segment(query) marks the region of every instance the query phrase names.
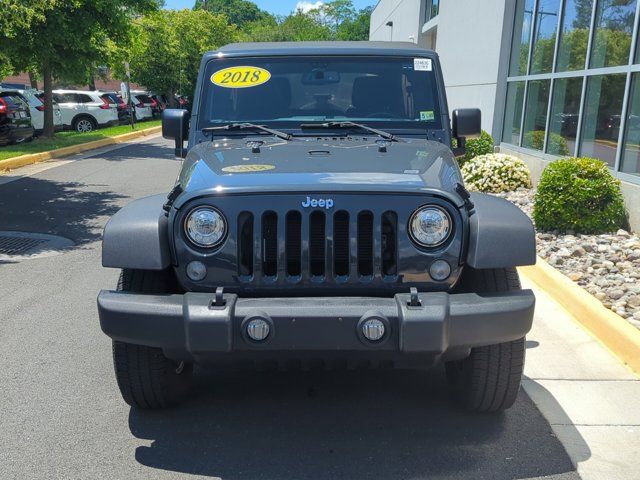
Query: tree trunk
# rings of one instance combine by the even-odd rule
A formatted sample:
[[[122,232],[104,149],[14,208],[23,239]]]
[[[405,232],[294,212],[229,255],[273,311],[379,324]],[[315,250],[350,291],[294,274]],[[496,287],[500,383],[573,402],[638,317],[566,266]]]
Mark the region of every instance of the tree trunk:
[[[44,65],[42,71],[44,87],[44,120],[43,137],[50,138],[54,136],[53,114],[52,83],[52,72],[49,65]]]
[[[172,108],[178,108],[178,106],[177,102],[175,98],[175,93],[173,90],[169,90],[166,94],[168,98],[169,106]]]
[[[31,88],[36,89],[38,89],[37,80],[35,74],[32,72],[28,72],[30,84]]]
[[[97,90],[95,83],[95,77],[94,75],[90,75],[89,77],[89,81],[88,86],[91,91],[93,91]]]

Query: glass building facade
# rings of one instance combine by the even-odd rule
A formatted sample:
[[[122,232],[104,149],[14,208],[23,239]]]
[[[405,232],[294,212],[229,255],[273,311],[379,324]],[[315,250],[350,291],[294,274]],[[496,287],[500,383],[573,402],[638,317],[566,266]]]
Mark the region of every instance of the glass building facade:
[[[559,156],[587,156],[602,159],[624,179],[640,184],[640,47],[639,42],[640,0],[517,0],[508,71],[506,98],[501,141],[506,144]]]

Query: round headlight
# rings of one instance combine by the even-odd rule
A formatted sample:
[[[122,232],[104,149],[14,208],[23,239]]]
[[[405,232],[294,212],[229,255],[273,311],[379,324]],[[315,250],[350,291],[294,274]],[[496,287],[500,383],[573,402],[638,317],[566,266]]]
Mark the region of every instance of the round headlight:
[[[410,232],[413,240],[422,246],[429,247],[435,247],[444,243],[448,238],[451,232],[451,219],[448,213],[444,209],[434,206],[424,207],[416,211],[411,218],[410,223]]]
[[[223,240],[226,233],[226,223],[224,217],[215,209],[208,207],[199,207],[190,212],[185,221],[185,231],[188,238],[196,245],[200,247],[213,247],[219,244]]]

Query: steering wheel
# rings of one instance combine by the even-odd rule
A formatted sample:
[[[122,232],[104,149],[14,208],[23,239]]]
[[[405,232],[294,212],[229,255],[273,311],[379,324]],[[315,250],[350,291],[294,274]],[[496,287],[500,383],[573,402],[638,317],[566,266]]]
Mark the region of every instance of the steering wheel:
[[[399,119],[403,118],[403,117],[397,114],[388,112],[375,112],[364,116],[366,117],[364,118],[380,117],[384,118],[386,117]]]

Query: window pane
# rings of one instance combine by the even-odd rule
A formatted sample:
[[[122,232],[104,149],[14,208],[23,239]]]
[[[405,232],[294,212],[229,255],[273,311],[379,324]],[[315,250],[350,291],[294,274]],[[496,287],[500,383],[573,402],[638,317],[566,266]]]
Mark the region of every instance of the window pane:
[[[508,83],[505,113],[505,117],[503,130],[502,141],[508,143],[515,145],[519,145],[520,130],[525,83],[522,81],[518,82],[512,82]]]
[[[538,150],[543,150],[546,126],[547,110],[548,105],[550,80],[538,80],[529,82],[524,122],[524,134],[522,146]]]
[[[425,9],[426,7],[425,14],[425,22],[427,22],[438,15],[439,9],[439,0],[427,0],[426,2]]]
[[[615,159],[626,76],[624,73],[611,75],[589,77],[587,86],[580,152],[582,156],[597,158],[604,160],[612,167],[615,163]]]
[[[564,12],[561,30],[557,64],[557,71],[578,70],[584,69],[588,42],[593,0],[565,0]]]
[[[531,73],[546,73],[551,71],[552,67],[556,38],[559,6],[560,0],[539,0],[537,9],[532,63]]]
[[[554,84],[549,137],[547,149],[547,153],[563,156],[572,155],[575,150],[575,142],[576,138],[581,94],[583,82],[582,76],[581,78],[557,79]]]
[[[629,60],[630,49],[636,5],[636,0],[598,0],[595,23],[596,27],[594,36],[590,67],[595,68],[623,65],[627,64]]]
[[[525,75],[527,72],[527,64],[529,49],[532,15],[534,4],[534,0],[518,0],[516,10],[513,36],[511,52],[510,68],[509,72],[511,76]]]
[[[620,171],[627,173],[640,175],[640,74],[636,73],[633,76],[633,81],[629,99],[629,113],[626,120],[625,137],[624,147],[622,153]]]

